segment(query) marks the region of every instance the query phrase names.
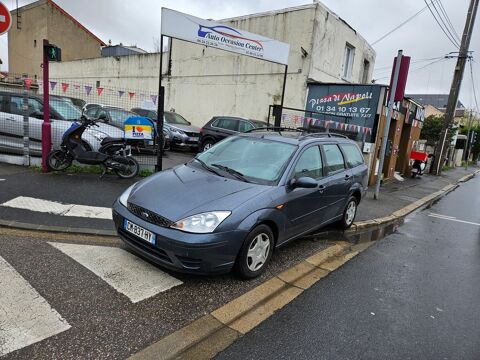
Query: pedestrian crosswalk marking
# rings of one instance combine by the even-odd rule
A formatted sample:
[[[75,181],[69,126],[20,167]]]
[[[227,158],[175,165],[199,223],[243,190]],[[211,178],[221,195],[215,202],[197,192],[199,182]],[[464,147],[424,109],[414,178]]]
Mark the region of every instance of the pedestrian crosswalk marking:
[[[37,198],[20,196],[1,204],[1,206],[19,209],[22,209],[52,214],[62,216],[91,218],[106,219],[110,220],[112,217],[111,208],[62,203],[48,200],[38,199]]]
[[[119,292],[127,296],[131,302],[136,303],[160,293],[168,290],[173,287],[183,284],[182,282],[136,256],[122,249],[113,247],[59,243],[48,243],[76,261],[95,274]]]
[[[32,344],[67,330],[71,327],[61,316],[5,259],[0,256],[0,357],[11,352]]]

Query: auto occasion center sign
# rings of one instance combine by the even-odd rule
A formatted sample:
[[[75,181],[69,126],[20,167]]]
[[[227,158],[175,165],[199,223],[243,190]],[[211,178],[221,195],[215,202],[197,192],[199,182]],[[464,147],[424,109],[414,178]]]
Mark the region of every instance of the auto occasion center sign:
[[[220,49],[264,60],[286,65],[288,64],[289,44],[270,39],[262,36],[241,30],[222,24],[199,18],[162,7],[161,30],[162,35],[168,36],[182,40]]]

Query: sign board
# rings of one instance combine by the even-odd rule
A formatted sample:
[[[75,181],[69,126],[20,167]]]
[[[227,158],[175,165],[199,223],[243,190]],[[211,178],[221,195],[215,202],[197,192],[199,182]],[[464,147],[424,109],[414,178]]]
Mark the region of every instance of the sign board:
[[[288,64],[289,44],[278,41],[231,27],[223,24],[203,19],[162,7],[161,24],[161,33],[166,36],[215,48],[240,54],[264,60],[286,65]]]
[[[375,118],[379,111],[379,107],[380,97],[382,93],[382,86],[374,85],[333,84],[308,84],[308,95],[306,107],[306,112],[313,111],[335,116],[334,120],[339,121],[345,119],[348,123],[373,128]]]
[[[153,140],[153,124],[149,119],[145,117],[135,116],[131,116],[125,120],[124,125],[124,139],[147,140]]]
[[[0,35],[7,33],[10,28],[12,24],[12,18],[10,13],[6,5],[1,2],[0,3]]]
[[[58,47],[52,44],[50,44],[45,46],[45,53],[46,51],[47,59],[50,61],[55,61],[60,62],[61,60],[61,48]]]

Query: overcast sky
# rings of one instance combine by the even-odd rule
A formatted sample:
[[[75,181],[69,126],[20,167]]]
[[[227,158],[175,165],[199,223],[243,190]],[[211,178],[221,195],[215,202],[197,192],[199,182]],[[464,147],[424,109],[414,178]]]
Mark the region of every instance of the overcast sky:
[[[92,1],[77,0],[54,0],[63,8],[104,41],[112,40],[113,44],[120,43],[137,46],[151,52],[154,48],[154,39],[160,33],[160,10],[163,6],[204,18],[219,19],[306,4],[308,0],[233,0],[229,1],[211,0],[99,0]],[[404,49],[404,54],[412,57],[412,63],[406,91],[412,93],[448,93],[451,82],[456,59],[445,60],[429,65],[433,60],[424,60],[442,57],[449,52],[458,51],[448,40],[436,23],[430,12],[426,10],[394,33],[374,46],[377,54],[374,77],[387,84],[392,60],[398,49]],[[345,20],[365,38],[372,43],[425,6],[424,2],[420,0],[389,1],[381,0],[322,0],[324,4]],[[442,0],[444,6],[457,33],[461,35],[463,31],[469,0]],[[480,21],[478,16],[470,48],[474,53],[474,77],[480,102]],[[466,107],[473,107],[472,82],[468,65],[464,77],[460,99]],[[7,36],[3,34],[0,38],[0,56],[6,63],[7,43]],[[3,0],[10,9],[14,8],[16,0]],[[19,0],[19,6],[34,2],[30,0]]]

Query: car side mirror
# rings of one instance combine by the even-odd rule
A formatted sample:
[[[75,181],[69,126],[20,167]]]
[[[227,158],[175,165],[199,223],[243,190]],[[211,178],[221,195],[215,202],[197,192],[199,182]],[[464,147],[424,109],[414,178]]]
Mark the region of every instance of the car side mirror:
[[[297,179],[294,178],[289,181],[289,186],[291,189],[300,188],[314,188],[318,186],[318,184],[316,180],[310,177],[301,177]]]
[[[98,120],[105,122],[109,122],[108,121],[106,114],[100,114]]]
[[[39,111],[33,111],[35,112],[31,113],[30,117],[33,117],[37,119],[43,119],[44,117],[44,113]]]

